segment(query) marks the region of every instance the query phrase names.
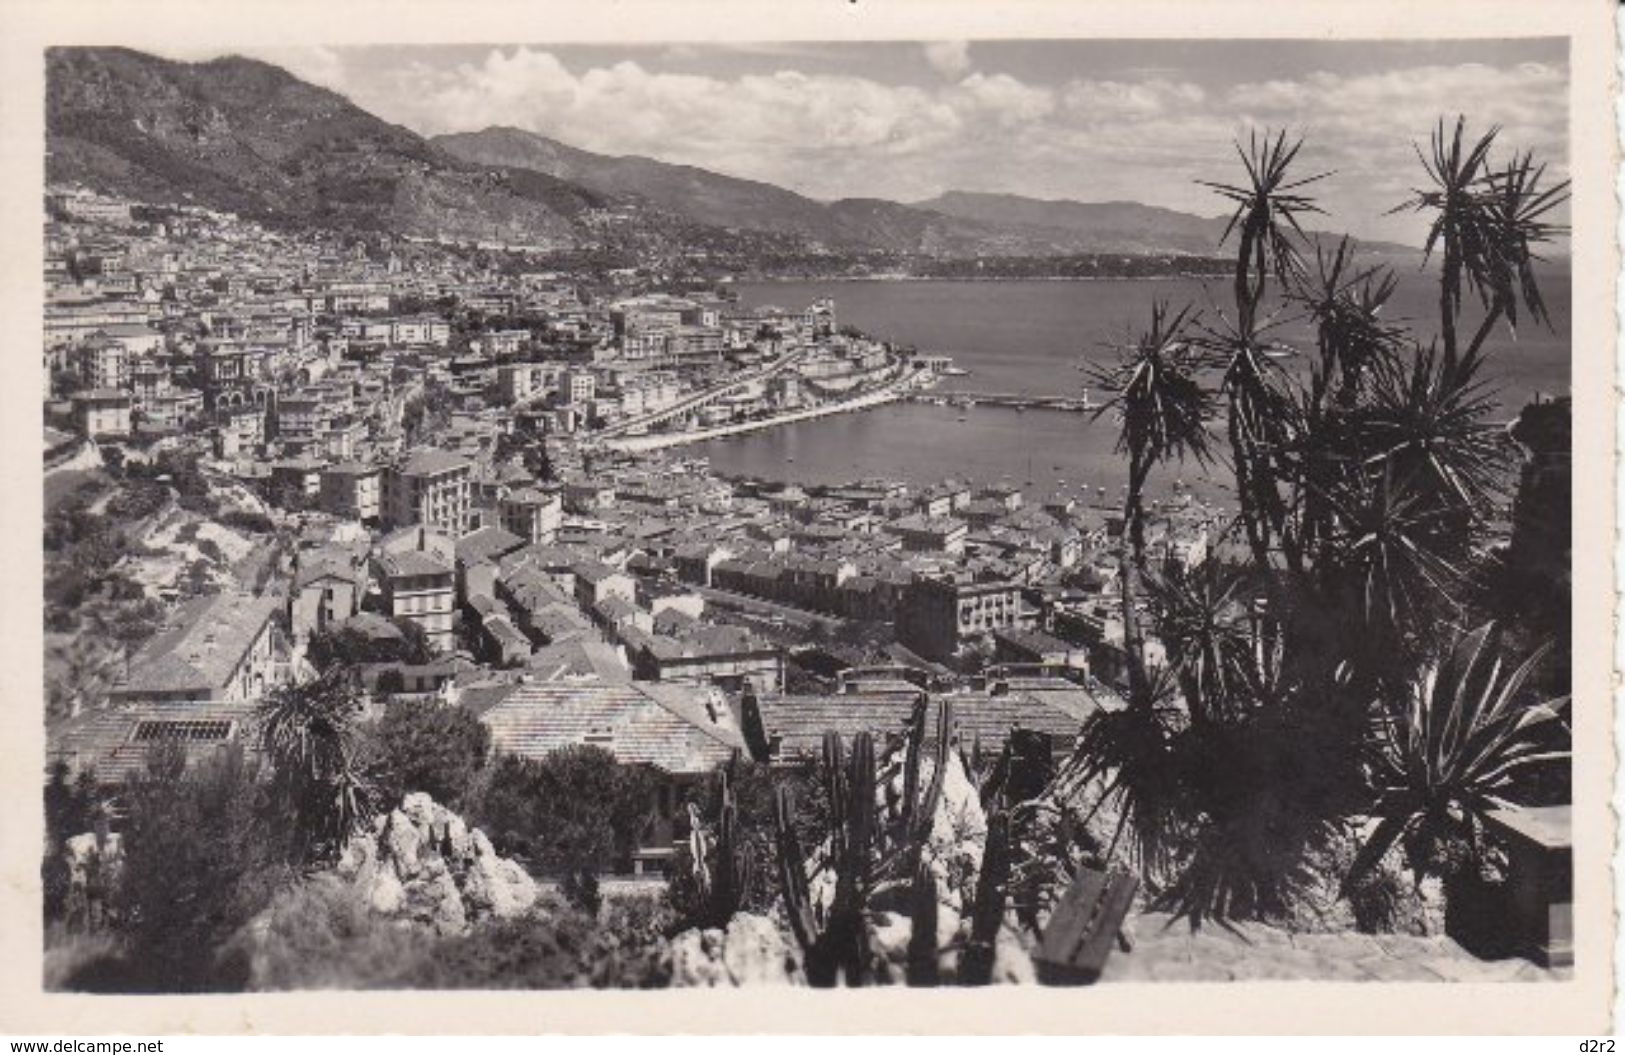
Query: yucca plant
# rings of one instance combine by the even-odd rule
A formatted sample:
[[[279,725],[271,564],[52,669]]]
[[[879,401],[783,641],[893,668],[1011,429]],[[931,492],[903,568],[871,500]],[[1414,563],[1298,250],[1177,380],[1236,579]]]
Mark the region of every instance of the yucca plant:
[[[1567,199],[1568,181],[1542,188],[1544,167],[1534,164],[1531,154],[1515,155],[1509,165],[1497,170],[1491,163],[1491,152],[1500,129],[1494,126],[1470,145],[1465,143],[1466,120],[1459,115],[1450,133],[1441,117],[1432,135],[1429,154],[1416,150],[1432,185],[1418,189],[1392,212],[1411,211],[1433,215],[1424,247],[1425,257],[1441,253],[1439,305],[1444,365],[1451,369],[1462,359],[1457,332],[1464,287],[1473,289],[1487,313],[1464,356],[1473,359],[1501,314],[1514,323],[1520,300],[1537,319],[1545,319],[1545,306],[1532,270],[1536,247],[1563,230],[1547,217]]]
[[[1091,369],[1093,384],[1112,395],[1094,414],[1114,412],[1121,416],[1117,450],[1129,458],[1129,476],[1124,503],[1124,544],[1120,552],[1122,602],[1131,699],[1145,695],[1143,641],[1135,608],[1138,598],[1138,580],[1145,567],[1143,492],[1152,467],[1167,460],[1190,456],[1205,464],[1210,458],[1206,420],[1214,401],[1195,376],[1201,365],[1199,351],[1184,332],[1193,319],[1189,307],[1171,314],[1167,303],[1155,302],[1149,327],[1112,362]]]
[[[1408,365],[1395,358],[1385,359],[1374,372],[1370,406],[1363,417],[1368,465],[1386,465],[1399,477],[1414,481],[1417,487],[1431,492],[1441,503],[1471,518],[1483,519],[1505,495],[1510,450],[1502,430],[1490,421],[1497,405],[1489,386],[1479,375],[1483,359],[1466,357],[1450,369],[1430,344],[1416,349]]]
[[[334,667],[312,682],[278,687],[266,696],[256,712],[261,745],[273,768],[273,788],[293,819],[305,856],[334,853],[373,814],[374,785],[359,754],[356,726],[360,712],[353,676],[346,668]]]
[[[1303,310],[1315,328],[1318,357],[1311,372],[1310,390],[1312,402],[1319,407],[1329,392],[1338,406],[1349,407],[1355,402],[1369,368],[1401,348],[1404,331],[1382,316],[1398,284],[1390,268],[1357,269],[1353,263],[1353,242],[1345,235],[1331,251],[1317,239],[1315,246],[1315,271],[1306,270],[1288,292],[1289,300]]]
[[[1303,144],[1302,138],[1288,143],[1284,129],[1274,135],[1251,133],[1245,151],[1239,142],[1234,145],[1246,172],[1247,182],[1237,185],[1198,180],[1236,205],[1220,241],[1223,245],[1234,232],[1238,241],[1234,282],[1239,326],[1250,332],[1264,294],[1267,279],[1272,276],[1286,286],[1302,269],[1298,243],[1305,239],[1298,217],[1324,211],[1302,190],[1331,174],[1325,172],[1302,178],[1290,178],[1289,171]]]
[[[1236,717],[1245,708],[1250,682],[1248,672],[1255,646],[1252,610],[1254,578],[1242,568],[1210,558],[1192,569],[1172,564],[1147,580],[1147,591],[1156,631],[1163,644],[1193,723]]]
[[[1373,813],[1379,823],[1357,854],[1343,885],[1346,892],[1368,875],[1396,841],[1402,845],[1416,878],[1438,870],[1438,862],[1452,843],[1478,848],[1487,814],[1518,802],[1521,785],[1541,766],[1570,761],[1567,731],[1561,727],[1569,698],[1530,701],[1523,689],[1546,649],[1538,649],[1513,670],[1506,670],[1493,623],[1486,623],[1464,636],[1441,663],[1426,669],[1402,701],[1379,715],[1369,779],[1377,798]]]

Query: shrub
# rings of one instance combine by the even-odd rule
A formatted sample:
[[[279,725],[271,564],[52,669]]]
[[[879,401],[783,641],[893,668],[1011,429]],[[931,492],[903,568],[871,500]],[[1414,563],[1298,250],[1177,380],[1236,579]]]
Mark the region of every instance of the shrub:
[[[538,761],[505,755],[486,768],[478,789],[469,797],[468,820],[487,831],[500,852],[527,857],[544,870],[568,879],[580,900],[591,901],[595,892],[583,877],[627,866],[649,817],[656,777],[646,768],[620,765],[611,753],[595,746],[572,746],[555,751]]]
[[[489,729],[467,710],[433,701],[406,701],[391,705],[380,720],[369,730],[371,744],[378,754],[380,787],[385,801],[396,802],[407,792],[422,791],[443,804],[459,806],[468,795],[487,759],[490,745]]]
[[[389,922],[371,914],[356,889],[327,877],[293,886],[273,903],[258,934],[242,933],[234,940],[231,960],[254,964],[249,983],[254,989],[546,989],[592,987],[655,987],[670,982],[669,956],[656,931],[632,919],[600,921],[559,901],[541,903],[528,915],[514,920],[488,920],[459,935],[440,936],[426,929]]]
[[[117,969],[103,969],[94,979],[78,976],[68,981],[69,987],[95,987],[130,992],[196,992],[240,989],[245,979],[242,966],[225,962],[216,955],[240,926],[266,905],[291,874],[284,864],[287,832],[270,809],[257,768],[238,747],[223,749],[183,777],[170,758],[126,789],[123,877],[116,897],[125,945]]]

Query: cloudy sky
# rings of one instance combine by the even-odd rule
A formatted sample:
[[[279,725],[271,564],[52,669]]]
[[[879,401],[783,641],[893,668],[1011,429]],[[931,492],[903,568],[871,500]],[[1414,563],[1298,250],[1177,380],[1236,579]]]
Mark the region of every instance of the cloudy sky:
[[[1370,237],[1415,240],[1416,219],[1383,216],[1421,176],[1412,143],[1423,143],[1438,116],[1465,111],[1473,128],[1501,124],[1506,147],[1531,148],[1561,176],[1567,152],[1567,41],[1542,40],[1422,42],[1192,41],[1047,41],[631,46],[536,45],[277,49],[250,52],[347,96],[365,109],[427,135],[509,124],[605,154],[639,154],[775,183],[817,198],[876,196],[914,202],[954,188],[1090,201],[1135,200],[1214,215],[1222,204],[1192,181],[1237,175],[1231,137],[1253,128],[1288,128],[1305,134],[1304,171],[1334,170],[1321,192],[1339,227]]]

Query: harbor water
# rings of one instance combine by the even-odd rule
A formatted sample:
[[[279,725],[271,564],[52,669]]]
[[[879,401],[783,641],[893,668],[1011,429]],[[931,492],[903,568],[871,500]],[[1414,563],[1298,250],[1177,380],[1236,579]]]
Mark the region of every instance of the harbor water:
[[[742,304],[800,309],[820,297],[834,297],[840,320],[884,340],[913,345],[923,353],[949,355],[968,375],[944,378],[937,390],[1082,395],[1086,380],[1079,364],[1103,358],[1147,317],[1157,298],[1218,313],[1228,291],[1224,282],[1187,280],[976,282],[839,281],[739,284]],[[805,483],[834,483],[871,475],[901,479],[917,486],[952,478],[979,484],[1013,483],[1036,495],[1061,489],[1093,496],[1119,493],[1126,475],[1112,418],[1057,410],[894,404],[694,446],[722,473]],[[1542,281],[1554,324],[1551,330],[1524,321],[1515,341],[1503,330],[1493,339],[1488,377],[1509,420],[1534,394],[1567,395],[1570,383],[1568,273],[1555,271]],[[1404,274],[1388,312],[1396,322],[1413,321],[1414,332],[1430,336],[1436,327],[1435,288],[1424,275]],[[1224,501],[1223,473],[1192,464],[1170,467],[1153,481],[1153,491],[1166,491],[1178,480],[1211,500]],[[1302,323],[1287,323],[1278,330],[1282,340],[1312,348],[1311,334]]]

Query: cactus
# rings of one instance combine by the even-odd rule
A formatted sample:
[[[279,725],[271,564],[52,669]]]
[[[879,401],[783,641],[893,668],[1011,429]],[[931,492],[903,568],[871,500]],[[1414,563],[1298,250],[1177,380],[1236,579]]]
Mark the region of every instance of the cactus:
[[[723,927],[742,907],[748,893],[751,874],[749,858],[739,837],[736,800],[730,776],[735,762],[730,762],[729,767],[720,773],[719,809],[715,835],[708,833],[697,808],[689,803],[690,831],[688,845],[692,875],[701,905],[699,924],[708,927]]]
[[[1012,864],[1010,819],[1008,813],[1001,811],[989,817],[987,834],[972,912],[970,937],[960,966],[959,979],[961,985],[974,986],[986,985],[991,983],[997,936],[1003,921]]]
[[[875,757],[871,735],[861,732],[854,738],[850,763],[844,762],[840,735],[830,731],[824,736],[822,773],[830,808],[828,863],[836,878],[834,898],[827,912],[819,912],[811,902],[800,841],[794,830],[789,790],[782,786],[776,788],[774,812],[781,886],[792,931],[802,951],[808,980],[813,986],[830,987],[844,978],[847,985],[862,985],[866,979],[869,959],[865,916],[871,880],[876,815]]]
[[[748,893],[751,875],[751,861],[739,839],[736,801],[729,773],[725,770],[721,776],[721,803],[715,847],[715,864],[712,871],[710,906],[713,925],[724,926],[743,905]]]
[[[740,722],[742,735],[751,759],[758,763],[769,763],[771,756],[771,745],[766,733],[758,697],[754,689],[747,688],[742,696]]]
[[[939,953],[937,939],[938,911],[938,894],[936,882],[928,863],[923,860],[917,865],[912,885],[911,933],[908,949],[906,984],[919,987],[935,986],[939,984]]]
[[[951,700],[943,699],[939,705],[935,751],[931,783],[922,797],[919,791],[920,777],[920,758],[925,739],[925,725],[929,699],[923,692],[916,701],[909,722],[904,770],[904,788],[901,806],[900,841],[908,848],[904,863],[906,873],[912,877],[929,842],[952,753],[953,709]]]
[[[712,882],[709,864],[713,843],[706,831],[698,809],[691,801],[687,806],[690,828],[688,842],[691,876],[702,903],[709,903],[712,895]]]

